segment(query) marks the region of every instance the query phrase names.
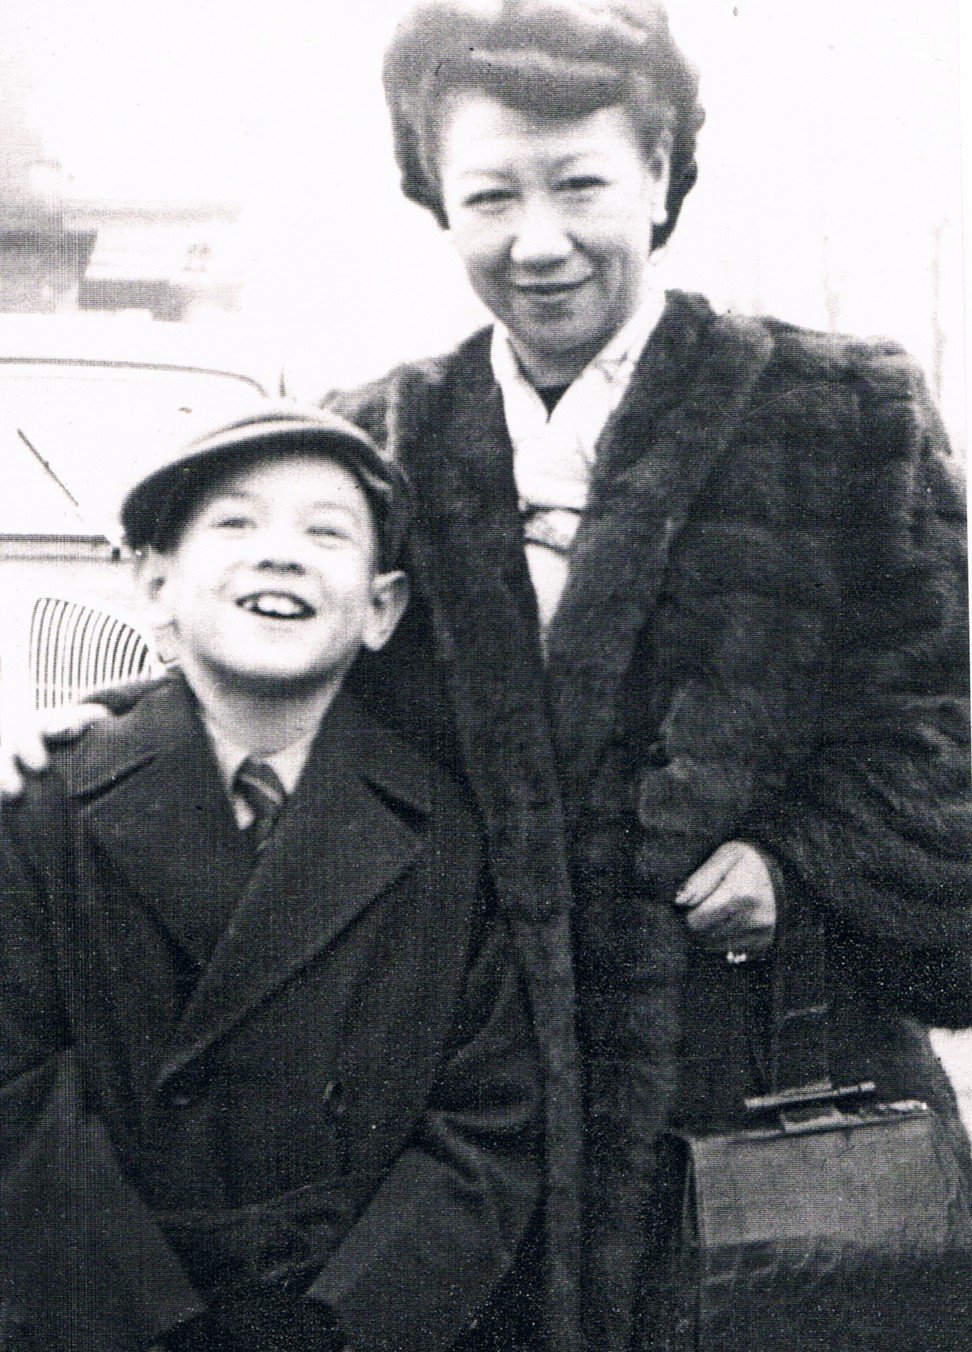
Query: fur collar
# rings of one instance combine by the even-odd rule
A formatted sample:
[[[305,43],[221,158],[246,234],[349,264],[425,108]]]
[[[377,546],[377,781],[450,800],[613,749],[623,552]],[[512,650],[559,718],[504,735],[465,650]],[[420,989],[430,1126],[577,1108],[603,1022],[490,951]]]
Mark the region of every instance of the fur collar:
[[[770,357],[772,343],[762,326],[755,322],[717,318],[699,298],[677,296],[670,303],[637,368],[625,400],[602,436],[588,504],[575,544],[570,578],[551,626],[548,648],[559,759],[568,810],[572,811],[611,733],[621,681],[630,667],[635,641],[655,607],[670,552],[699,492],[725,452],[754,384]]]
[[[541,658],[534,601],[525,565],[512,469],[512,451],[488,357],[488,334],[475,335],[450,361],[407,368],[396,381],[387,408],[387,435],[420,483],[424,518],[417,536],[415,572],[438,626],[450,662],[456,711],[469,764],[495,809],[512,796],[551,806],[557,798],[552,753],[560,771],[560,786],[570,813],[612,729],[621,681],[631,662],[634,643],[656,604],[669,551],[702,487],[729,445],[734,428],[772,351],[772,340],[759,322],[716,317],[702,298],[675,293],[639,364],[627,395],[602,436],[590,501],[576,541],[571,576],[551,627],[547,672]]]

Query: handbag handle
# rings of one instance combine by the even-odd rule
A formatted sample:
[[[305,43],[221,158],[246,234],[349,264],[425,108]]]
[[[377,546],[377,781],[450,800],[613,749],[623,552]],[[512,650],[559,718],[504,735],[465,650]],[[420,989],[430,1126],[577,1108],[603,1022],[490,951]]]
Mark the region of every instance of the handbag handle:
[[[831,1072],[830,1043],[830,1001],[828,993],[824,925],[819,913],[793,915],[778,935],[773,954],[770,1022],[769,1093],[747,1097],[744,1104],[749,1113],[777,1112],[784,1128],[805,1130],[813,1121],[833,1122],[840,1101],[874,1093],[877,1087],[869,1081],[847,1086],[835,1086]]]
[[[826,957],[822,919],[816,914],[795,914],[781,928],[773,955],[769,1070],[770,1092],[781,1093],[805,1085],[829,1083],[831,1075],[830,1056],[830,1004],[827,986]]]

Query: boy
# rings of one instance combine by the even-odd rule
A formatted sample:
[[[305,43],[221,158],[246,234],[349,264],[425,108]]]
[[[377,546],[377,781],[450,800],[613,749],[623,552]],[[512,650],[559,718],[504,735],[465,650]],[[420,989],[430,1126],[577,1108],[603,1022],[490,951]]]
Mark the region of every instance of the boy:
[[[51,1347],[203,1349],[344,1349],[429,1352],[455,1344],[505,1272],[536,1202],[538,1075],[529,1021],[502,927],[488,901],[477,828],[456,786],[407,744],[380,727],[342,685],[360,650],[382,648],[407,604],[407,581],[397,565],[407,514],[407,485],[360,431],[329,413],[269,409],[208,436],[132,489],[121,511],[128,541],[142,553],[139,584],[179,666],[126,716],[102,723],[54,756],[55,773],[31,784],[21,802],[5,805],[0,861],[0,1161],[10,1188],[33,1151],[43,1179],[50,1104],[69,1081],[80,1120],[96,1122],[120,1174],[102,1196],[122,1195],[120,1256],[108,1259],[87,1228],[72,1280],[97,1308],[58,1332],[35,1288],[42,1272],[5,1286],[0,1321]],[[138,1311],[106,1312],[133,1271],[140,1282]],[[171,1271],[177,1290],[157,1300],[145,1290]],[[48,1174],[79,1151],[51,1147]]]

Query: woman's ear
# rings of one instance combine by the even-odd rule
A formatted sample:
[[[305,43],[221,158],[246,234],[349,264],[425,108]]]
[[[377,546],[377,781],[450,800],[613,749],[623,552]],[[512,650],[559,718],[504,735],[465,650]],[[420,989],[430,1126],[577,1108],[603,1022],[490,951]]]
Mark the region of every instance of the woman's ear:
[[[407,606],[410,593],[408,578],[402,571],[397,571],[375,574],[372,585],[371,610],[365,625],[362,640],[364,647],[372,651],[380,650],[389,641]]]
[[[668,220],[667,200],[670,182],[671,166],[672,136],[667,130],[661,136],[649,159],[649,169],[655,180],[651,217],[652,225],[662,225]]]

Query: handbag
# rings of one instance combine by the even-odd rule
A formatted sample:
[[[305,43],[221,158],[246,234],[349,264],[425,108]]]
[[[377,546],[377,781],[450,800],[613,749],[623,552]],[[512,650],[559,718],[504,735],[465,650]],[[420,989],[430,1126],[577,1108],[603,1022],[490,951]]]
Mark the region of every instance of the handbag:
[[[824,935],[820,924],[805,920],[777,942],[772,979],[769,1092],[745,1099],[746,1125],[724,1133],[666,1132],[660,1142],[649,1220],[646,1259],[633,1347],[639,1352],[915,1352],[956,1352],[972,1346],[972,1206],[968,1168],[934,1111],[918,1101],[881,1102],[872,1083],[838,1086],[829,1078]]]

